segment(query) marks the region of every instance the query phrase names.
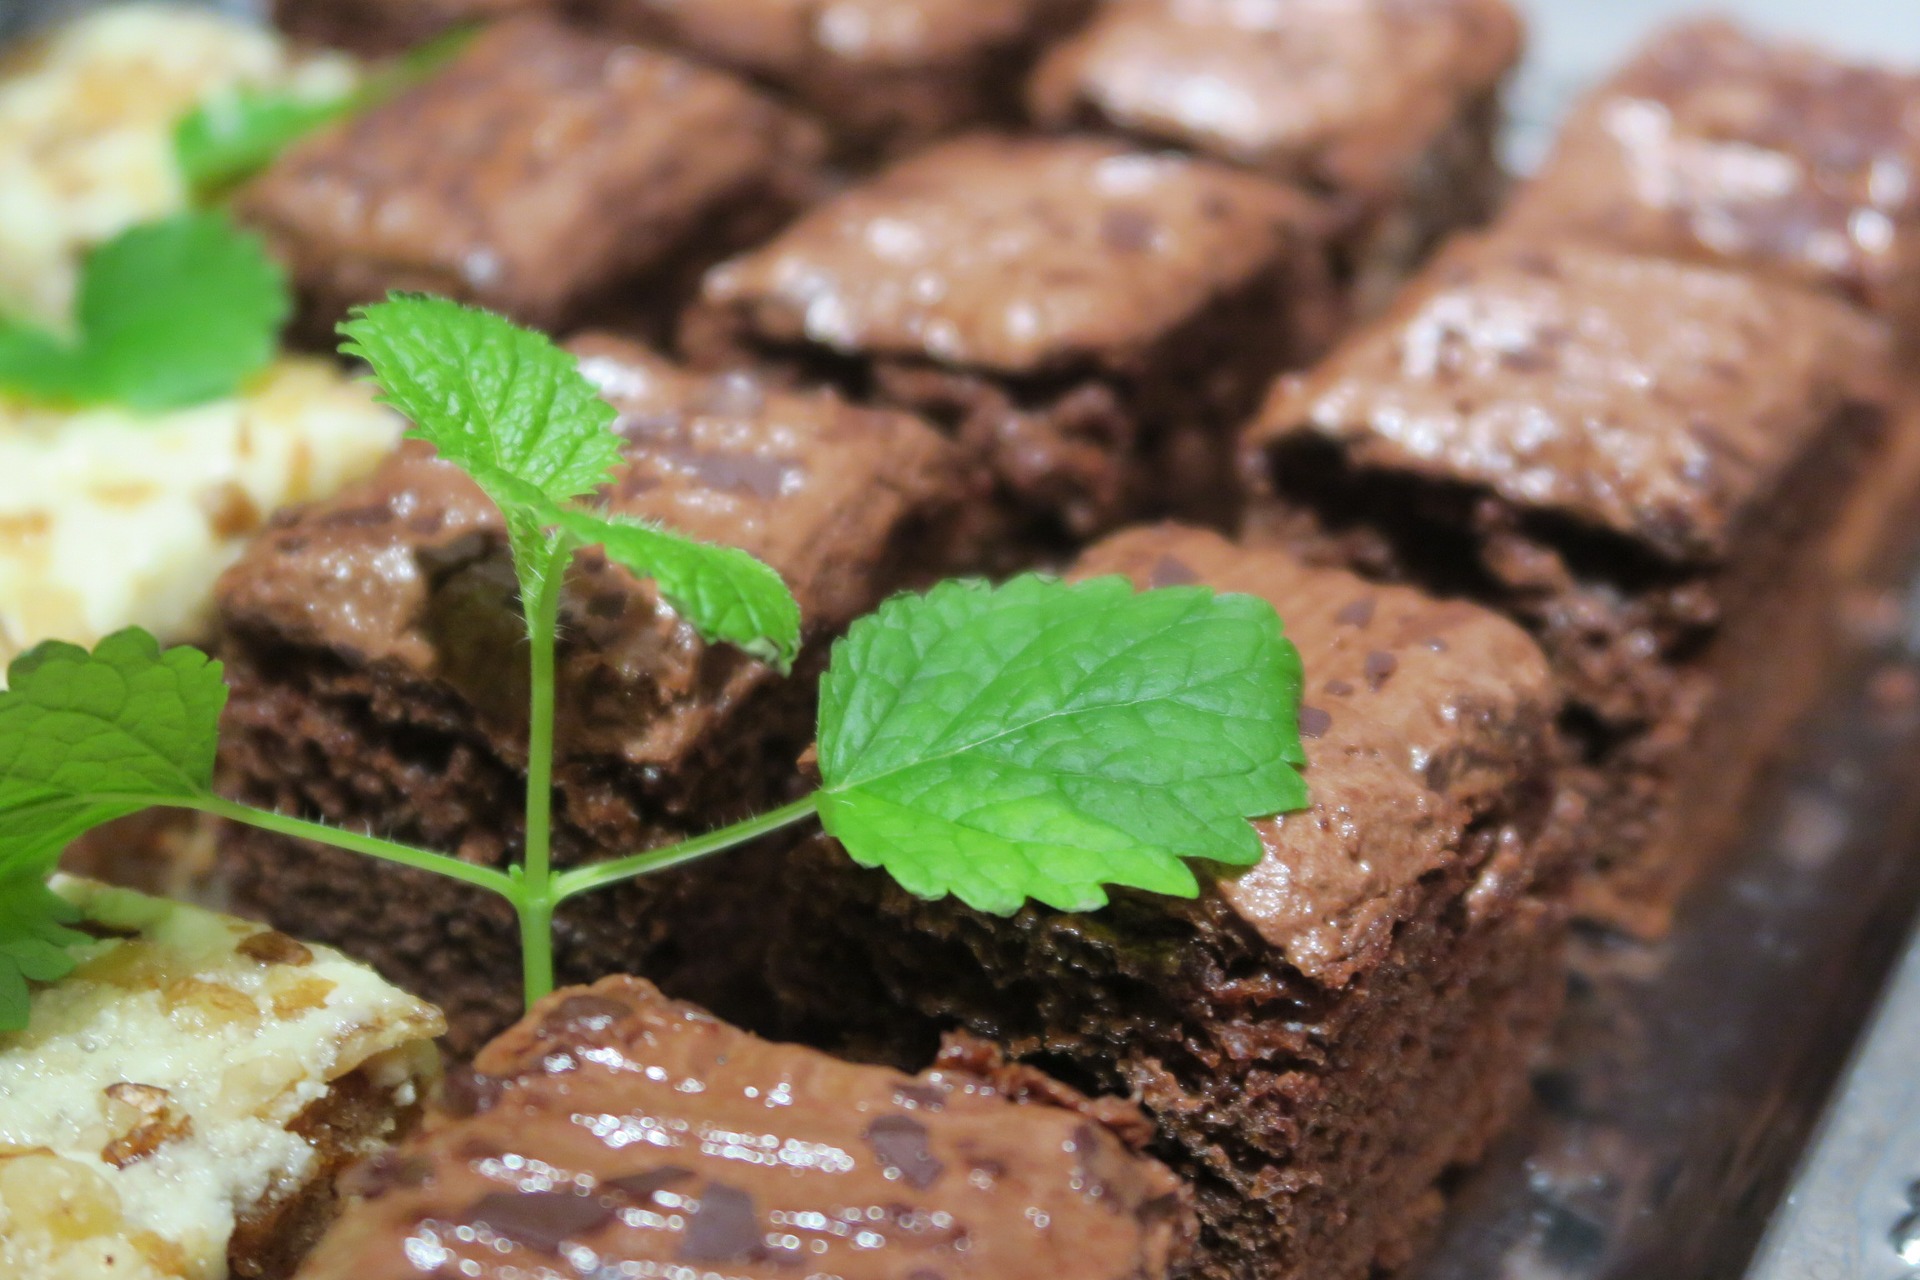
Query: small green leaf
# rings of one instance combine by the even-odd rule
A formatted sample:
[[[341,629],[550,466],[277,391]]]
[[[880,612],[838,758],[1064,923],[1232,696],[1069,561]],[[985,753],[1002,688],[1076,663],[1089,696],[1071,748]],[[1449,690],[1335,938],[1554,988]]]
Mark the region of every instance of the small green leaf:
[[[228,395],[271,360],[291,305],[286,280],[257,237],[238,229],[217,213],[192,213],[137,226],[91,251],[83,267],[77,307],[75,344],[18,326],[0,326],[0,388],[34,398],[90,404],[117,403],[140,411],[159,411],[198,404]]]
[[[302,95],[282,90],[245,89],[216,96],[182,117],[176,124],[174,142],[176,160],[191,189],[203,195],[230,187],[266,167],[287,146],[320,127],[354,112],[362,101],[357,90],[345,90],[322,96]]]
[[[91,942],[89,936],[67,926],[79,920],[79,910],[48,888],[43,876],[21,874],[0,878],[0,1032],[21,1031],[27,1024],[30,1005],[29,981],[50,982],[66,976],[76,965],[69,949]]]
[[[705,640],[727,642],[787,672],[800,648],[800,608],[775,570],[740,549],[701,542],[635,519],[578,510],[556,510],[553,521],[581,545],[601,545],[611,560],[656,583],[661,595]]]
[[[1107,884],[1191,897],[1198,885],[1184,858],[1241,866],[1258,862],[1262,848],[1247,821],[1306,803],[1297,717],[1302,680],[1299,659],[1271,606],[1255,598],[1186,587],[1138,593],[1123,579],[1107,578],[1069,585],[1029,575],[997,588],[961,581],[890,601],[836,645],[820,700],[821,821],[861,865],[883,867],[910,891],[929,898],[951,893],[978,910],[1009,914],[1029,898],[1066,911],[1103,906]]]
[[[436,297],[397,294],[386,301],[358,308],[339,330],[348,339],[341,351],[368,362],[382,391],[381,399],[413,422],[408,436],[431,443],[442,457],[465,471],[519,525],[544,522],[550,509],[605,485],[621,456],[619,438],[611,429],[616,414],[578,369],[576,359],[541,334],[520,327],[495,314]]]

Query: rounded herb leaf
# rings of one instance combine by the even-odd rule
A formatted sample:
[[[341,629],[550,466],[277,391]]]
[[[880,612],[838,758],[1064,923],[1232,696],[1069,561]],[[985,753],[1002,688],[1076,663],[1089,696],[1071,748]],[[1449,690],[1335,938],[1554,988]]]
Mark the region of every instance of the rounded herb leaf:
[[[821,820],[861,865],[883,867],[909,891],[927,898],[951,893],[977,909],[1008,914],[1030,899],[1065,910],[1096,909],[1114,884],[1187,897],[1198,892],[1187,858],[1244,866],[1258,861],[1262,847],[1247,820],[1305,805],[1297,716],[1301,686],[1300,660],[1270,605],[1256,598],[1187,587],[1141,592],[1119,577],[1068,584],[1029,575],[997,588],[974,582],[947,582],[924,596],[899,596],[862,621],[837,646],[822,688],[819,742]]]

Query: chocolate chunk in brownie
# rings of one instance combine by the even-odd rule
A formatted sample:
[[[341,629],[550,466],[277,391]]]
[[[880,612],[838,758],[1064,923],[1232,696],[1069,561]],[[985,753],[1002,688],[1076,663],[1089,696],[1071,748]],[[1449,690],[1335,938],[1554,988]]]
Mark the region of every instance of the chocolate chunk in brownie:
[[[1338,247],[1365,310],[1373,310],[1446,232],[1489,216],[1504,184],[1495,149],[1500,121],[1499,88],[1520,54],[1520,22],[1504,0],[1326,0],[1299,4],[1212,0],[1138,0],[1106,7],[1086,29],[1048,54],[1029,87],[1033,114],[1044,127],[1115,129],[1145,140],[1186,147],[1293,182],[1327,196],[1347,223]]]
[[[1225,457],[1231,428],[1249,412],[1263,380],[1321,349],[1336,311],[1314,205],[1285,186],[1211,162],[1093,139],[1021,140],[975,135],[939,146],[818,207],[766,246],[712,270],[681,332],[689,353],[705,363],[759,362],[835,383],[857,398],[919,410],[947,429],[994,479],[1003,506],[1059,541],[1083,538],[1134,515],[1173,510],[1220,521],[1232,508]]]
[[[276,25],[298,39],[370,55],[399,53],[471,23],[495,20],[522,13],[556,9],[561,0],[271,0],[271,16]]]
[[[1356,1280],[1406,1262],[1439,1212],[1443,1177],[1475,1159],[1525,1096],[1527,1060],[1554,1016],[1560,992],[1565,860],[1540,843],[1551,805],[1557,695],[1545,658],[1519,627],[1480,608],[1305,565],[1284,551],[1238,548],[1210,532],[1163,525],[1123,532],[1085,554],[1075,574],[1124,574],[1141,586],[1193,582],[1270,599],[1303,656],[1309,809],[1256,823],[1266,854],[1255,868],[1208,876],[1197,901],[1118,890],[1105,910],[1072,915],[1030,905],[1007,919],[909,896],[884,875],[861,870],[824,836],[796,855],[789,901],[795,916],[770,970],[800,1028],[910,1064],[941,1029],[963,1027],[1089,1091],[1129,1094],[1153,1121],[1152,1149],[1195,1189],[1202,1223],[1200,1249],[1187,1274],[1216,1279]]]
[[[724,73],[540,16],[491,26],[430,79],[293,147],[236,197],[237,214],[264,234],[290,268],[302,298],[305,331],[326,336],[348,307],[399,289],[430,291],[489,306],[527,324],[548,328],[573,327],[600,308],[644,321],[671,313],[701,267],[772,229],[805,198],[820,140],[815,127]]]
[[[1309,375],[1281,383],[1245,442],[1255,536],[1280,539],[1315,557],[1479,601],[1519,619],[1540,639],[1571,699],[1568,728],[1589,809],[1580,824],[1595,867],[1582,898],[1590,914],[1644,932],[1658,932],[1683,888],[1730,840],[1755,781],[1826,674],[1835,612],[1827,547],[1883,438],[1885,345],[1880,327],[1844,304],[1746,274],[1569,243],[1545,245],[1509,236],[1461,244],[1441,256],[1388,314],[1355,334]]]
[[[1187,1200],[1173,1175],[1086,1112],[1098,1104],[1055,1084],[1062,1098],[1021,1102],[1005,1088],[1005,1071],[977,1073],[964,1050],[919,1075],[837,1061],[810,1049],[756,1039],[631,977],[553,994],[478,1056],[474,1069],[497,1085],[491,1106],[431,1110],[424,1131],[400,1149],[419,1175],[378,1185],[351,1205],[300,1274],[306,1280],[398,1280],[433,1273],[486,1278],[574,1272],[608,1275],[836,1276],[848,1280],[1164,1280],[1183,1257],[1193,1227]]]
[[[1829,290],[1880,311],[1920,337],[1920,75],[1838,61],[1804,45],[1760,40],[1723,21],[1709,19],[1667,29],[1580,104],[1538,177],[1517,201],[1511,219],[1525,228],[1591,235],[1625,248],[1741,266]]]
[[[807,647],[790,678],[724,645],[705,645],[642,581],[591,553],[577,559],[565,590],[560,643],[555,858],[565,864],[635,852],[774,806],[797,781],[794,762],[811,738],[814,683],[829,641],[893,590],[968,566],[979,553],[968,530],[978,498],[949,442],[907,416],[854,408],[829,395],[771,392],[743,375],[706,379],[667,367],[627,344],[601,339],[578,344],[585,368],[620,410],[627,460],[605,495],[613,509],[754,552],[783,574],[803,609]],[[222,744],[225,785],[248,800],[500,865],[519,856],[524,788],[526,653],[500,515],[464,475],[413,444],[358,488],[277,520],[222,582],[218,607],[233,694]],[[283,928],[338,945],[448,1009],[454,1044],[468,1052],[516,1015],[519,962],[511,916],[499,902],[447,881],[246,831],[229,831],[221,850],[241,903]],[[746,962],[755,935],[718,917],[757,909],[752,851],[711,865],[727,888],[689,907],[704,870],[585,897],[560,915],[558,945],[562,972],[580,979],[640,967],[709,997],[731,963]]]
[[[1069,30],[1093,6],[1090,0],[784,0],[579,0],[585,9],[612,26],[673,47],[763,81],[797,97],[831,126],[851,158],[903,148],[971,123],[1014,123],[1022,78],[1040,47]]]

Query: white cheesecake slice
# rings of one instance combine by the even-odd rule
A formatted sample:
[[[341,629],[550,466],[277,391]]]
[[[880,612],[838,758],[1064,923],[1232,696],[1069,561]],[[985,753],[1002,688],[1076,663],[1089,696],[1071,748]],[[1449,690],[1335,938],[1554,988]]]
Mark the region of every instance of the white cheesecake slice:
[[[67,878],[55,888],[83,909],[91,931],[102,934],[72,976],[34,991],[29,1029],[0,1037],[0,1275],[12,1280],[201,1280],[286,1274],[332,1215],[334,1176],[351,1160],[380,1149],[407,1127],[438,1070],[433,1038],[445,1029],[440,1013],[333,951],[194,907]]]

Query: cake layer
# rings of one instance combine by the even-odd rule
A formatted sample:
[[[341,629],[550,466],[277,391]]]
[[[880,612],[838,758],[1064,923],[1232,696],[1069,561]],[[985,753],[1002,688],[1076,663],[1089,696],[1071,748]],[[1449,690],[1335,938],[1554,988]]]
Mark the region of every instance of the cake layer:
[[[197,5],[121,2],[76,19],[21,50],[10,50],[0,73],[0,315],[64,328],[70,320],[78,271],[86,250],[138,223],[182,212],[191,196],[175,158],[174,127],[187,112],[243,90],[271,89],[326,98],[353,87],[359,75],[353,62],[338,55],[296,56],[270,31]]]
[[[622,342],[583,341],[583,367],[620,411],[626,461],[606,495],[614,510],[748,550],[782,573],[802,607],[807,645],[791,678],[726,646],[706,646],[644,583],[592,553],[575,561],[561,607],[555,857],[564,864],[634,852],[773,806],[796,780],[794,762],[812,736],[814,682],[831,638],[894,590],[963,568],[980,554],[972,533],[978,501],[952,446],[915,419],[848,406],[830,395],[771,392],[747,376],[691,377]],[[519,855],[528,691],[523,632],[499,513],[459,471],[409,445],[368,482],[274,524],[223,582],[220,607],[233,694],[222,748],[228,784],[249,801],[381,832],[495,866]],[[240,900],[268,918],[343,947],[448,1008],[455,1045],[470,1052],[517,1013],[518,945],[506,905],[455,883],[236,830],[225,848]],[[745,948],[713,949],[683,897],[705,872],[694,869],[595,895],[562,912],[558,944],[563,973],[589,979],[614,971],[720,970],[750,961]],[[755,905],[738,888],[699,907],[719,914]],[[746,854],[717,873],[745,885],[753,862]]]
[[[1373,311],[1446,232],[1489,216],[1504,184],[1494,147],[1500,123],[1499,86],[1520,55],[1520,22],[1504,0],[1255,0],[1135,0],[1106,6],[1086,29],[1048,54],[1029,90],[1034,116],[1044,127],[1114,129],[1151,143],[1170,143],[1254,169],[1324,195],[1345,223],[1338,245],[1363,310]]]
[[[543,17],[526,17],[489,28],[425,81],[293,147],[236,198],[239,216],[264,232],[290,267],[304,298],[306,329],[327,338],[346,309],[398,289],[428,291],[483,304],[539,328],[575,328],[597,307],[643,321],[672,312],[679,293],[704,265],[779,224],[805,196],[819,144],[817,129],[727,74]]]
[[[473,1076],[431,1113],[422,1134],[360,1179],[364,1192],[300,1274],[303,1280],[400,1280],[430,1273],[492,1278],[572,1272],[613,1276],[841,1277],[845,1280],[1024,1280],[1162,1280],[1185,1245],[1191,1222],[1176,1181],[1163,1167],[1135,1153],[1099,1116],[1139,1117],[1122,1099],[1086,1100],[1043,1078],[953,1056],[918,1076],[838,1062],[812,1050],[755,1039],[632,978],[609,978],[590,988],[556,993],[477,1057]]]
[[[1018,140],[976,135],[934,148],[819,206],[766,246],[711,271],[682,332],[688,352],[706,364],[772,363],[801,376],[829,380],[858,398],[920,410],[954,435],[996,484],[1001,504],[1057,537],[1081,538],[1141,512],[1197,508],[1221,519],[1226,479],[1223,446],[1264,379],[1309,357],[1326,342],[1337,311],[1314,205],[1287,188],[1218,164],[1091,139]]]
[[[1165,525],[1118,534],[1080,559],[1075,574],[1123,573],[1143,587],[1199,583],[1270,599],[1301,653],[1306,680],[1300,717],[1312,807],[1257,823],[1265,856],[1244,874],[1211,876],[1196,902],[1118,891],[1107,909],[1077,916],[1030,905],[1008,919],[909,896],[884,875],[859,869],[824,836],[794,858],[787,901],[794,915],[768,970],[797,1026],[811,1036],[900,1062],[918,1061],[939,1031],[961,1026],[1087,1090],[1136,1097],[1155,1125],[1151,1149],[1194,1188],[1202,1222],[1199,1251],[1185,1275],[1355,1280],[1406,1263],[1439,1212],[1444,1175],[1474,1160],[1524,1096],[1528,1060],[1558,1007],[1566,860],[1540,841],[1553,801],[1555,691],[1543,656],[1519,628],[1479,608],[1304,565],[1280,550],[1243,550],[1208,532]]]
[[[1092,7],[1092,0],[769,0],[580,0],[582,9],[614,28],[658,41],[764,81],[798,98],[838,133],[851,159],[902,149],[973,123],[1012,123],[1017,116],[1020,80],[1042,46],[1065,32]]]
[[[62,880],[54,887],[82,910],[83,928],[97,936],[69,977],[33,991],[29,1028],[0,1038],[0,1267],[11,1280],[65,1280],[108,1275],[136,1280],[287,1277],[336,1210],[335,1177],[348,1163],[384,1148],[411,1126],[439,1066],[432,1039],[444,1026],[437,1011],[332,952],[242,921],[82,881]]]
[[[1594,807],[1583,824],[1598,871],[1587,892],[1589,911],[1642,931],[1658,931],[1684,885],[1728,842],[1755,779],[1825,674],[1837,602],[1824,552],[1884,434],[1886,348],[1879,327],[1840,303],[1739,273],[1572,244],[1546,245],[1511,236],[1459,245],[1435,263],[1389,313],[1351,338],[1309,375],[1280,384],[1245,441],[1255,534],[1367,573],[1474,599],[1518,618],[1542,641],[1571,700],[1570,732]]]

